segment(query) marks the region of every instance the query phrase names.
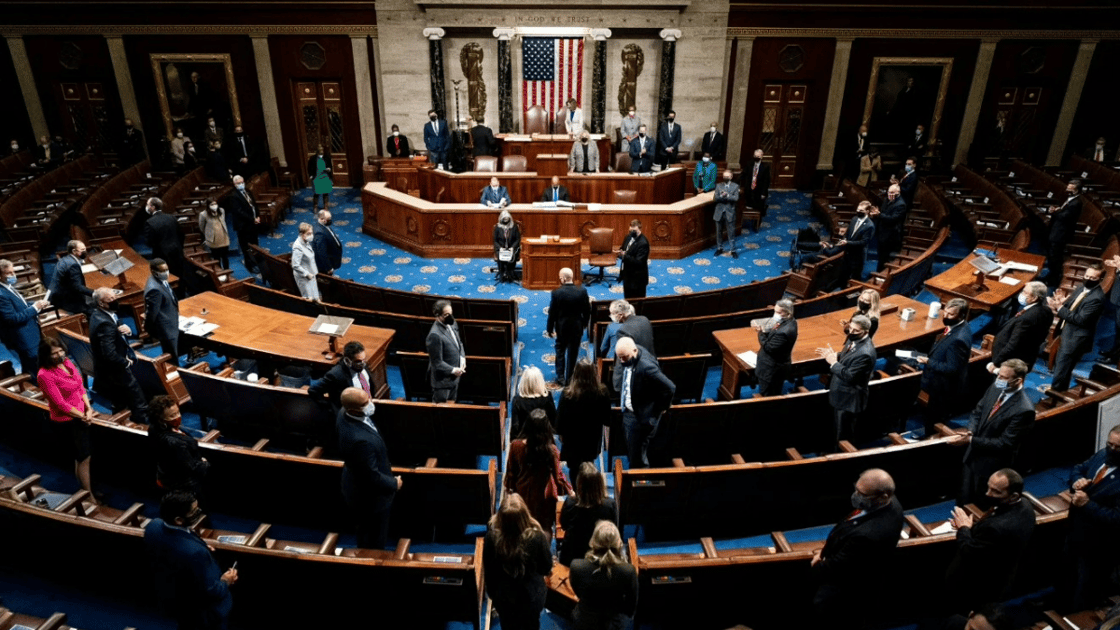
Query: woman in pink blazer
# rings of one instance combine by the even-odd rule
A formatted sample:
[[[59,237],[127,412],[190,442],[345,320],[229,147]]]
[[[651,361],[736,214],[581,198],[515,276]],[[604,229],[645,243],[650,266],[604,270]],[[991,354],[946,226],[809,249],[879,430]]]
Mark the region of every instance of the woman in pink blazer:
[[[65,348],[56,338],[44,337],[39,349],[40,369],[38,373],[39,386],[49,405],[50,418],[70,434],[75,462],[75,474],[82,488],[93,494],[90,479],[90,460],[91,454],[89,425],[95,413],[90,402],[82,374],[67,356]]]

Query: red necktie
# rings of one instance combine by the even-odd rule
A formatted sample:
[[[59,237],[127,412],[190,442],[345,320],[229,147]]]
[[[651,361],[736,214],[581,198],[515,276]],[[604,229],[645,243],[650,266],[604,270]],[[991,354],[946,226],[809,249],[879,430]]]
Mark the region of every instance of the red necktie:
[[[752,190],[756,189],[759,166],[756,162],[753,172],[751,188]]]
[[[1103,152],[1103,150],[1098,148],[1096,152],[1095,161],[1102,162],[1104,161]]]
[[[368,381],[365,375],[364,369],[360,371],[358,376],[363,389],[367,394],[371,394]]]
[[[394,137],[394,141],[395,147],[398,151],[399,153],[399,137]]]
[[[851,520],[861,515],[864,511],[860,509],[856,509],[844,520]]]
[[[991,411],[988,416],[989,420],[1000,408],[1004,398],[1002,393],[997,399],[997,400],[993,406]]]
[[[1093,479],[1090,485],[1095,485],[1103,480],[1109,468],[1107,464],[1103,464]]]

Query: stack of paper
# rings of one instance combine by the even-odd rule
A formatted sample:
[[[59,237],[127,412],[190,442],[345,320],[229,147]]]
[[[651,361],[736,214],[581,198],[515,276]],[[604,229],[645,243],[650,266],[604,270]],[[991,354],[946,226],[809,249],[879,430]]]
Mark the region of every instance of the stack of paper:
[[[753,351],[748,351],[741,353],[737,356],[746,363],[752,368],[756,367],[757,363],[757,353]]]

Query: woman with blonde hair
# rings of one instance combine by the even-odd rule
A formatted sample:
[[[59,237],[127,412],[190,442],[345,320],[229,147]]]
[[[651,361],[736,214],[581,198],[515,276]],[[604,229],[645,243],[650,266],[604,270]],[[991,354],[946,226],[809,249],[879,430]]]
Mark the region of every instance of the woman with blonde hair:
[[[859,295],[857,303],[857,309],[851,316],[862,315],[868,317],[871,322],[871,326],[869,330],[869,337],[873,337],[879,325],[879,321],[881,313],[880,306],[880,294],[875,289],[865,289]],[[846,332],[850,318],[840,321]]]
[[[318,272],[312,242],[314,237],[311,225],[305,222],[299,225],[299,235],[292,245],[292,253],[291,264],[295,281],[303,298],[317,301],[321,300],[317,285],[316,276]]]
[[[572,562],[570,573],[570,583],[579,600],[573,614],[576,630],[620,630],[629,626],[636,608],[638,590],[637,573],[634,567],[626,561],[622,549],[622,540],[617,526],[611,521],[604,520],[597,523],[590,541],[590,548],[585,557]]]
[[[544,578],[552,572],[552,560],[549,542],[539,522],[532,517],[523,498],[515,492],[506,495],[498,511],[489,521],[489,528],[484,540],[482,555],[486,590],[500,616],[502,630],[538,630],[540,626],[540,615],[545,605],[546,585]]]
[[[576,474],[575,493],[573,497],[565,501],[561,509],[560,523],[565,535],[559,554],[559,563],[569,567],[573,561],[584,556],[590,547],[590,541],[596,524],[603,520],[618,523],[618,514],[615,500],[607,496],[605,478],[591,462],[583,461]]]
[[[531,412],[524,428],[524,438],[511,441],[504,477],[504,486],[507,491],[519,493],[550,541],[556,518],[556,504],[560,495],[571,494],[571,487],[562,470],[558,451],[554,443],[550,424],[544,410],[536,409]]]
[[[522,431],[527,419],[532,411],[536,409],[542,409],[546,413],[551,427],[555,428],[557,411],[553,397],[547,387],[542,371],[534,366],[530,366],[523,369],[516,393],[511,404],[511,439],[522,437]]]

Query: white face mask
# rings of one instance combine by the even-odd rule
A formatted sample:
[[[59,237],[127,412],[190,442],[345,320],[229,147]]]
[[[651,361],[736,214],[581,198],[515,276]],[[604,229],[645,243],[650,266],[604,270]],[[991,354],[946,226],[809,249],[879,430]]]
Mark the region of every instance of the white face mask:
[[[630,111],[629,113],[629,117],[633,118],[635,116],[635,112],[634,111]]]
[[[710,157],[706,156],[705,155],[702,159],[704,163],[710,162]]]
[[[208,207],[212,211],[216,211],[218,210],[218,206],[219,205],[215,204]]]
[[[12,151],[18,151],[19,149],[19,145],[15,143],[14,142],[11,146]]]
[[[184,136],[185,135],[181,132],[176,133],[177,137],[178,138],[182,139]]]
[[[716,127],[712,126],[711,128],[710,126],[710,132],[715,133],[716,131]]]
[[[365,417],[370,417],[374,415],[375,411],[375,403],[371,400],[363,407],[362,412]]]
[[[308,243],[311,243],[313,240],[313,234],[309,234],[309,235],[304,236],[304,240]]]
[[[615,323],[620,323],[619,318],[617,314],[611,313],[610,316],[611,321]]]
[[[211,121],[209,124],[209,127],[213,129],[214,128],[216,127],[216,123]]]
[[[922,130],[920,129],[916,129],[916,130],[915,134],[920,136],[922,134]]]
[[[496,191],[500,188],[499,187],[498,185],[491,185],[492,190]]]
[[[399,136],[399,131],[393,131],[392,134],[394,137]]]

